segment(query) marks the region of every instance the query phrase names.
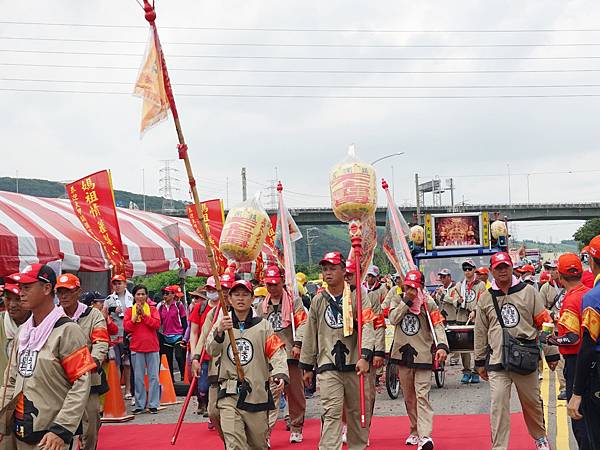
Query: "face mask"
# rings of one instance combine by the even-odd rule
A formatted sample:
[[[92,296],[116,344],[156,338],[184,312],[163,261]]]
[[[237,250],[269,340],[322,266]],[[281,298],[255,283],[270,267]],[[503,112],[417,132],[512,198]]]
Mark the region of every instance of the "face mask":
[[[208,291],[206,294],[208,300],[209,300],[213,301],[218,299],[219,297],[218,292],[216,291]]]

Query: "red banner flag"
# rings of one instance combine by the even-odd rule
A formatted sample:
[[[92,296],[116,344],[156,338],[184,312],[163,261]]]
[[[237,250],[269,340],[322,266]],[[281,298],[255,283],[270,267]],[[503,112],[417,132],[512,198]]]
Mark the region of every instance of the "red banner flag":
[[[101,244],[105,254],[113,267],[113,274],[125,274],[125,261],[119,225],[117,217],[110,171],[104,170],[92,174],[66,185],[66,190],[74,210],[88,234]]]
[[[220,276],[227,268],[227,259],[219,250],[218,245],[223,227],[224,221],[224,213],[223,204],[220,199],[205,201],[200,204],[203,216],[209,232],[209,241],[208,245],[212,246],[215,257],[219,270]],[[188,217],[193,228],[200,238],[203,238],[200,230],[201,224],[195,205],[188,205],[186,208]]]

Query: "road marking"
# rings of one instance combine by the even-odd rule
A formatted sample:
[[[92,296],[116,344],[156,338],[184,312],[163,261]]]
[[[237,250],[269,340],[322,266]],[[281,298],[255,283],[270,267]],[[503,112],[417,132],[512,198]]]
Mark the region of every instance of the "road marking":
[[[566,412],[566,402],[562,400],[556,400],[556,445],[557,449],[570,450],[569,433],[569,423]],[[560,392],[560,388],[556,372],[554,372],[556,397]]]

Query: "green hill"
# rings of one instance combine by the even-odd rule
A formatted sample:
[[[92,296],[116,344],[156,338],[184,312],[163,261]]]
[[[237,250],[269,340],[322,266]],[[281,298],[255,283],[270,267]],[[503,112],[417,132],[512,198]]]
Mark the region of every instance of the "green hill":
[[[18,179],[18,192],[24,194],[40,197],[53,198],[66,198],[65,185],[60,182],[36,179]],[[117,206],[129,207],[130,202],[137,204],[140,209],[143,207],[144,199],[143,195],[125,191],[115,190],[114,193]],[[10,177],[0,177],[0,191],[17,192],[17,179]],[[146,210],[153,211],[160,211],[162,208],[163,197],[145,196]],[[173,201],[174,209],[185,209],[184,203],[180,201]]]

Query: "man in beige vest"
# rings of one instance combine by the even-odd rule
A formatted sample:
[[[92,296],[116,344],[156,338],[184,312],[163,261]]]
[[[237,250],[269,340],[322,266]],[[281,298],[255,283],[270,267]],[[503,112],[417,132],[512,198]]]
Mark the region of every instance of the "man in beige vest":
[[[508,450],[510,427],[510,406],[511,386],[515,385],[529,433],[535,442],[536,450],[550,450],[544,422],[544,412],[537,374],[537,361],[534,349],[538,348],[538,336],[544,322],[548,321],[550,317],[542,302],[541,298],[535,288],[520,281],[512,274],[512,261],[507,253],[502,252],[493,255],[491,259],[491,269],[494,279],[491,289],[485,292],[480,299],[475,324],[475,339],[474,343],[475,365],[481,377],[490,383],[491,407],[492,450]],[[504,355],[504,342],[510,342],[509,336],[529,345],[529,354],[533,357],[520,359],[516,368],[517,361],[511,359],[513,365],[508,364],[508,355]],[[553,354],[546,353],[546,359],[551,369],[555,369],[558,362],[557,351]]]

